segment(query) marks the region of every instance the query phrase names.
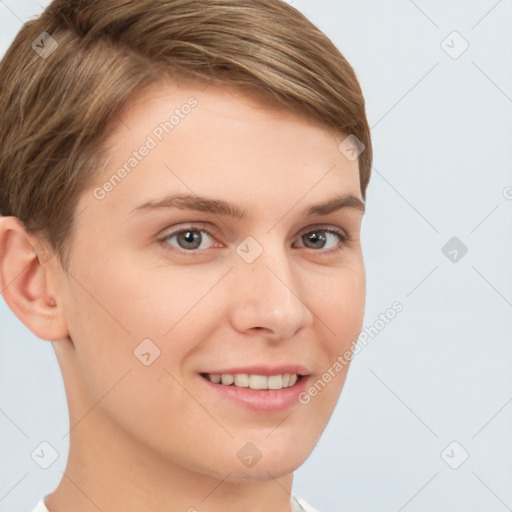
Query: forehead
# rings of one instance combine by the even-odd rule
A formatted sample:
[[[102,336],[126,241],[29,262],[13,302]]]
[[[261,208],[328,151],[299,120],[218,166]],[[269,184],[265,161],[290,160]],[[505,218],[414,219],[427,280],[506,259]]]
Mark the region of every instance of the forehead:
[[[190,82],[177,84],[170,82],[158,83],[137,95],[119,115],[118,122],[107,139],[108,155],[104,171],[94,186],[103,187],[108,193],[102,206],[113,207],[126,203],[126,207],[153,201],[165,193],[181,193],[189,195],[215,196],[220,199],[236,196],[240,203],[271,200],[283,203],[289,200],[299,201],[301,195],[308,194],[313,201],[319,194],[324,200],[327,193],[335,188],[360,198],[358,161],[348,161],[340,152],[338,146],[345,136],[295,112],[281,108],[258,97],[247,95],[236,89]]]
[[[198,104],[193,109],[194,117],[212,115],[216,117],[216,126],[223,121],[224,129],[230,121],[233,125],[258,122],[268,123],[274,120],[287,121],[296,128],[300,125],[305,129],[322,131],[324,136],[330,136],[334,142],[345,134],[321,123],[318,119],[280,103],[267,94],[252,88],[244,88],[232,85],[229,86],[186,79],[180,79],[179,81],[163,80],[154,83],[132,96],[125,108],[116,116],[117,120],[106,135],[110,144],[125,140],[133,130],[141,127],[145,120],[152,122],[145,127],[146,132],[157,124],[170,122],[176,126],[191,112],[187,105],[193,100]],[[215,135],[212,130],[211,135]]]

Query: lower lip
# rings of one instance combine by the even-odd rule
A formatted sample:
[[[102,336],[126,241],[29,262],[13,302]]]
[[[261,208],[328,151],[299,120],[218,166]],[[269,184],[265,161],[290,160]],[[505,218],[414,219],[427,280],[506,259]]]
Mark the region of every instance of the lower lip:
[[[250,388],[238,387],[232,385],[228,386],[220,384],[216,384],[204,377],[199,376],[202,381],[213,391],[246,407],[257,412],[264,413],[276,412],[285,410],[294,405],[299,404],[298,397],[307,387],[308,376],[302,376],[293,386],[276,390],[254,390]]]

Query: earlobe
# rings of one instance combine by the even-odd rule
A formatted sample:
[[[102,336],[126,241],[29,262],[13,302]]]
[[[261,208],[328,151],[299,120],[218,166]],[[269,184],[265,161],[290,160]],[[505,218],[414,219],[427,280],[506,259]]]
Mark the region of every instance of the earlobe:
[[[55,292],[52,288],[52,271],[48,262],[48,252],[44,251],[36,237],[28,233],[21,222],[15,217],[0,217],[0,287],[2,295],[10,308],[19,319],[39,338],[49,341],[56,341],[64,339],[68,336],[67,326]]]

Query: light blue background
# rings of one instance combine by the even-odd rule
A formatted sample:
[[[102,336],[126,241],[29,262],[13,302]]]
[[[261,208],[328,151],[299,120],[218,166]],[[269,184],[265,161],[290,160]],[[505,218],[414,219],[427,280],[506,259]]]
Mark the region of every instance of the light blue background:
[[[382,511],[493,512],[512,510],[512,213],[512,200],[505,197],[512,186],[512,0],[356,0],[292,0],[293,4],[330,36],[356,70],[365,93],[375,152],[373,174],[367,194],[367,214],[363,222],[363,245],[367,274],[367,303],[364,327],[372,326],[394,301],[400,301],[405,309],[363,347],[354,360],[338,406],[320,442],[308,461],[295,473],[294,490],[322,512]],[[68,416],[60,371],[51,345],[34,337],[0,300],[1,385],[0,392],[0,421],[2,453],[0,472],[0,512],[29,512],[42,495],[54,490],[62,476],[68,453]],[[0,1],[0,55],[4,53],[23,22],[42,11],[34,0]],[[56,448],[60,456],[48,470],[41,469],[29,455],[45,439]],[[440,250],[454,236],[467,245],[468,253],[455,264]],[[458,59],[448,56],[462,48],[462,40],[450,34],[456,30],[470,46]],[[470,457],[456,470],[444,461],[457,462],[463,449]],[[440,454],[453,441],[459,443],[444,457]]]

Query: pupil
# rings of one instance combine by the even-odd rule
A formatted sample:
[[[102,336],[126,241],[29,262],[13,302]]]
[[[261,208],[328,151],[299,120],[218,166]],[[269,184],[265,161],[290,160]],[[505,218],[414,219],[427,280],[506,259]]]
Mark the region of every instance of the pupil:
[[[180,242],[184,241],[185,247],[183,248],[190,249],[194,249],[200,246],[201,240],[201,236],[198,232],[192,231],[183,231],[180,238]]]
[[[316,232],[306,235],[306,236],[309,241],[312,242],[316,249],[317,248],[319,247],[322,248],[326,241],[326,236],[322,234],[320,235]]]

